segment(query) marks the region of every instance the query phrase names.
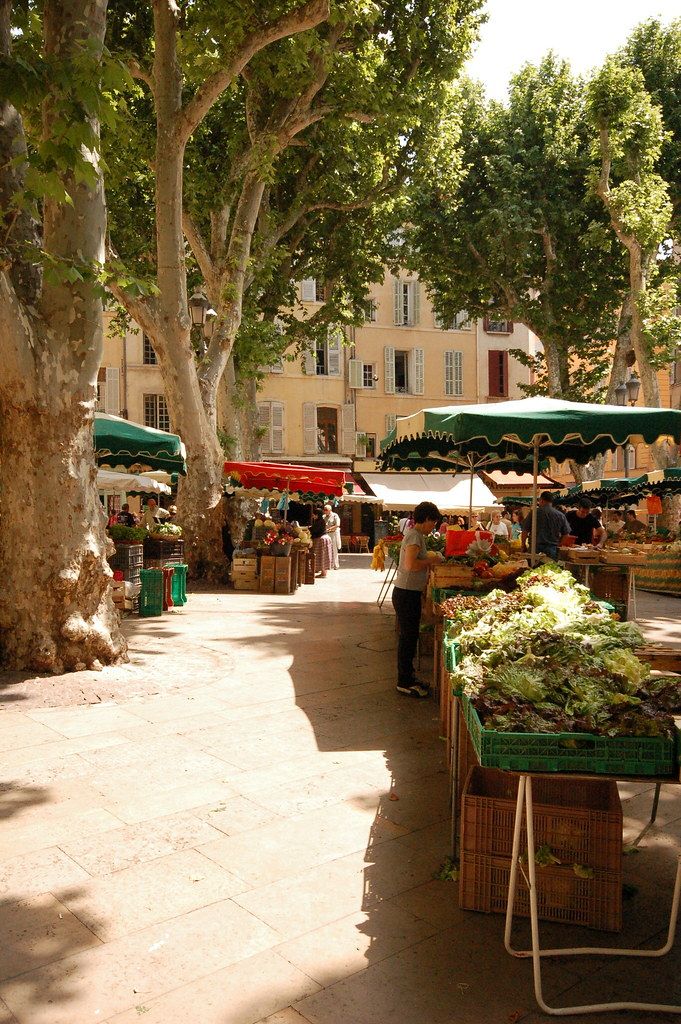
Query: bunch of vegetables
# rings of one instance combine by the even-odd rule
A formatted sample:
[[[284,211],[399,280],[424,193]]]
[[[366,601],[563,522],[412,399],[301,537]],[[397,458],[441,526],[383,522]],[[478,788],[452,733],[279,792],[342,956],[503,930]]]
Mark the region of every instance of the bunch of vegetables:
[[[569,573],[549,564],[520,575],[513,593],[494,591],[482,598],[454,598],[444,603],[445,614],[452,617],[447,633],[459,642],[461,661],[453,675],[453,682],[471,699],[487,729],[514,732],[584,732],[612,736],[674,736],[673,713],[681,713],[681,676],[651,676],[649,667],[632,652],[645,641],[635,624],[614,620]]]
[[[129,527],[122,524],[114,524],[107,528],[109,533],[114,543],[142,543],[147,535],[147,530],[143,527]]]
[[[182,528],[174,523],[163,522],[161,523],[156,523],[151,532],[151,536],[165,538],[174,538],[182,536]]]

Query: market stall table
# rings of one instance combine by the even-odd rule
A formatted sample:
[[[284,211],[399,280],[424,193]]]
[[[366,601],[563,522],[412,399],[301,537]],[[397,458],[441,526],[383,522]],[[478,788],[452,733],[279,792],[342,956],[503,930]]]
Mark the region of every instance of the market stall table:
[[[657,958],[666,955],[671,949],[674,942],[681,898],[681,853],[677,857],[677,865],[666,942],[657,949],[573,947],[542,949],[540,944],[537,896],[532,787],[533,774],[518,772],[519,782],[515,816],[504,940],[506,949],[511,955],[521,958],[532,957],[535,998],[541,1010],[554,1016],[567,1016],[579,1013],[589,1014],[618,1010],[636,1010],[644,1012],[664,1012],[681,1015],[681,1004],[669,1004],[623,1001],[562,1007],[550,1007],[543,997],[541,957],[580,955]],[[526,879],[529,891],[532,945],[530,950],[517,950],[510,944],[519,862],[521,829],[523,816],[525,816],[527,841],[527,872]],[[644,781],[659,785],[668,784],[679,785],[681,780],[664,777],[656,778],[646,777]],[[631,777],[596,775],[575,776],[571,774],[566,778],[608,779],[631,781]]]

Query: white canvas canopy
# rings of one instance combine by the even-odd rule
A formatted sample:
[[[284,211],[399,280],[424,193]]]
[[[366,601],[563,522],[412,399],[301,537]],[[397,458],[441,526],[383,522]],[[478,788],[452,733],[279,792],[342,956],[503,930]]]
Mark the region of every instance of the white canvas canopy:
[[[410,510],[423,501],[432,501],[442,513],[447,514],[459,511],[467,512],[470,506],[476,510],[497,506],[496,497],[477,474],[473,476],[471,506],[471,477],[467,474],[427,473],[399,473],[363,473],[363,478],[376,496],[380,498],[387,510]]]
[[[140,492],[154,494],[171,494],[170,486],[145,474],[137,474],[121,473],[100,469],[97,472],[97,485],[99,492],[120,493]]]

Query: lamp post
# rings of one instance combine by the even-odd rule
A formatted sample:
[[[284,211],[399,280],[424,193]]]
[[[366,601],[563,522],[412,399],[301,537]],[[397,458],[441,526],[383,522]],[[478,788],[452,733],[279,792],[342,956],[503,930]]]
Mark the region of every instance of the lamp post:
[[[627,381],[619,384],[615,389],[616,405],[623,407],[628,403],[632,407],[636,404],[640,389],[640,380],[635,373],[631,373]],[[630,474],[629,457],[629,447],[627,442],[622,446],[623,458],[623,467],[624,477],[628,478]]]

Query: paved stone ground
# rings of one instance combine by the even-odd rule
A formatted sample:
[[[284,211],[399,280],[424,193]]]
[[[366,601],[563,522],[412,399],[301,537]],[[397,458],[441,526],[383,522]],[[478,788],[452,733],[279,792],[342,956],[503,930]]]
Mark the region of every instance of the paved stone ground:
[[[0,675],[0,1024],[288,1024],[539,1024],[549,1019],[535,1009],[529,962],[509,959],[502,949],[502,918],[458,911],[456,885],[432,879],[448,853],[447,788],[434,703],[408,701],[393,690],[394,619],[374,605],[380,581],[363,556],[346,556],[341,570],[290,597],[204,592],[193,594],[187,607],[155,620],[127,620],[133,659],[125,667],[46,680]],[[681,941],[663,962],[564,960],[545,963],[548,1001],[586,1002],[620,993],[681,999]],[[626,858],[626,877],[638,893],[625,904],[626,931],[615,942],[654,941],[664,928],[681,828],[681,802],[670,786],[661,803],[660,825],[638,853]],[[651,636],[678,642],[678,600],[641,597],[639,611]],[[651,798],[648,787],[624,786],[627,833],[645,819]],[[611,942],[609,936],[544,925],[545,939],[556,944]],[[518,942],[527,942],[526,924],[518,925]],[[606,1015],[603,1024],[622,1021],[624,1015]]]

